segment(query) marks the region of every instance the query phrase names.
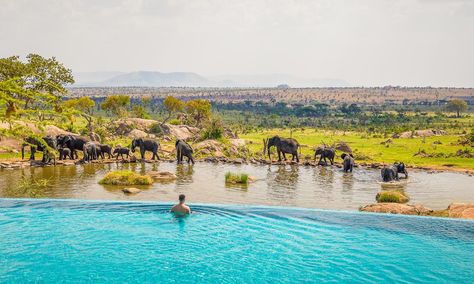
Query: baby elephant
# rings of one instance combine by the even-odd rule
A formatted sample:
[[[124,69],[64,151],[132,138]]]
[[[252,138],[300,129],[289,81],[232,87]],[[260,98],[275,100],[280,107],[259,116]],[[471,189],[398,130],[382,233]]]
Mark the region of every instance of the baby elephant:
[[[399,180],[398,172],[399,173],[403,173],[405,176],[405,178],[408,178],[408,173],[403,162],[400,163],[396,162],[390,167],[386,167],[382,168],[381,173],[382,178],[384,182],[389,182],[395,180]]]
[[[341,157],[343,160],[343,168],[344,172],[351,172],[352,174],[354,163],[353,155],[351,154],[342,153]]]
[[[121,157],[123,161],[124,159],[123,154],[124,156],[125,154],[128,160],[130,153],[130,149],[125,147],[116,147],[113,152],[113,155],[111,156],[115,156],[116,154],[116,160],[118,160],[119,154]]]
[[[103,160],[104,158],[105,160],[105,154],[109,155],[108,156],[108,159],[110,159],[112,155],[112,147],[108,145],[104,144],[99,144],[99,154]]]
[[[59,153],[59,160],[66,160],[68,157],[71,160],[73,160],[73,158],[71,150],[68,148],[60,148],[58,149]]]
[[[192,164],[194,164],[193,154],[193,150],[191,146],[184,141],[185,140],[177,139],[175,145],[177,153],[177,163],[180,164],[183,162],[183,156],[187,157],[188,159],[188,165],[191,161]]]

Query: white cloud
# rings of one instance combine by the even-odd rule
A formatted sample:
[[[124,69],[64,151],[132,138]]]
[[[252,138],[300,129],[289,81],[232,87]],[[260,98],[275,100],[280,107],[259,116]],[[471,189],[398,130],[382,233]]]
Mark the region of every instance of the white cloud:
[[[56,56],[76,71],[113,70],[131,71],[135,70],[192,71],[207,75],[238,73],[246,74],[287,73],[305,77],[340,78],[357,85],[387,85],[474,86],[474,5],[472,1],[418,0],[393,1],[389,0],[321,0],[309,1],[252,0],[230,1],[223,0],[165,1],[148,0],[94,1],[28,0],[12,1],[0,0],[0,56],[19,55],[35,52],[49,56]]]

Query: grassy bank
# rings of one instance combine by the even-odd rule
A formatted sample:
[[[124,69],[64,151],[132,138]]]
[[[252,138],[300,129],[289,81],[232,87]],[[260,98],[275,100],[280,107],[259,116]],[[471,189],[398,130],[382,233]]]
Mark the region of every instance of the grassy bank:
[[[474,159],[455,155],[459,150],[473,153],[473,147],[460,145],[459,141],[463,137],[456,134],[452,134],[422,138],[399,138],[395,139],[378,135],[368,135],[364,133],[351,132],[329,131],[310,129],[289,131],[289,129],[271,129],[268,130],[240,135],[240,137],[250,142],[248,145],[251,151],[262,151],[263,147],[262,139],[276,135],[283,137],[293,137],[302,145],[301,152],[303,157],[307,155],[314,155],[314,147],[323,143],[330,144],[341,141],[346,142],[351,147],[355,154],[356,162],[373,162],[392,163],[396,161],[402,161],[411,166],[421,166],[435,168],[451,167],[450,168],[474,169]],[[386,143],[389,138],[392,142]],[[336,153],[339,156],[341,152]]]

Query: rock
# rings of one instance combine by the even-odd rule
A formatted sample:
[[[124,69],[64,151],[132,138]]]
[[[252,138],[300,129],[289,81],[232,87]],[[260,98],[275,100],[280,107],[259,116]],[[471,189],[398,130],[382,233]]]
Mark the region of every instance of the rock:
[[[352,150],[347,143],[341,141],[341,142],[336,143],[335,147],[333,147],[337,150],[348,153],[352,153]]]
[[[164,134],[167,135],[173,136],[175,139],[179,139],[186,140],[195,138],[199,133],[200,129],[198,128],[185,125],[178,125],[164,124],[162,127]]]
[[[423,137],[427,137],[444,135],[448,134],[443,130],[432,129],[424,129],[426,130],[421,130],[409,131],[403,132],[398,135],[393,135],[392,138],[406,138]]]
[[[377,203],[375,204],[371,204],[360,208],[360,211],[368,212],[381,213],[401,214],[408,215],[426,215],[434,210],[427,208],[422,205],[414,205],[395,203]]]
[[[128,137],[136,139],[134,138],[145,138],[149,135],[147,133],[141,130],[138,129],[134,129],[130,131],[127,135]]]
[[[66,131],[53,125],[46,125],[45,128],[45,134],[48,136],[68,135],[80,136],[79,135],[79,134]]]
[[[452,203],[447,207],[449,217],[457,218],[474,219],[474,204],[462,203]]]
[[[140,189],[131,187],[132,188],[126,188],[122,189],[123,192],[127,194],[136,194],[142,191]]]
[[[224,157],[223,150],[223,144],[215,140],[205,140],[194,145],[194,149],[196,153],[207,154],[209,154],[215,157]]]
[[[241,147],[246,145],[246,143],[244,139],[231,139],[229,140],[231,144],[231,145],[237,147]]]
[[[231,163],[236,164],[243,164],[244,162],[244,160],[240,158],[236,158],[236,159],[231,160]]]
[[[177,176],[173,173],[165,171],[161,172],[155,171],[151,171],[146,174],[148,175],[154,179],[155,181],[159,181],[168,182],[173,181],[177,179]]]

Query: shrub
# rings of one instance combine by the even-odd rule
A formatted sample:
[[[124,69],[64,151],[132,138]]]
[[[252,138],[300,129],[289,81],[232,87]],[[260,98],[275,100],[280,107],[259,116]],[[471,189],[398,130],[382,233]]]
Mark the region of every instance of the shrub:
[[[150,185],[153,183],[153,179],[147,175],[141,175],[137,173],[130,171],[113,171],[115,172],[110,172],[105,175],[103,179],[99,181],[99,184],[112,185]]]
[[[178,119],[171,119],[169,122],[169,124],[174,125],[180,125],[181,123],[182,122]]]
[[[219,139],[223,137],[224,129],[222,123],[219,119],[213,119],[209,124],[204,131],[202,135],[202,139],[204,140],[211,139]]]
[[[390,191],[386,190],[388,191],[384,191],[377,193],[376,198],[377,202],[382,203],[382,202],[397,203],[405,203],[409,201],[409,198],[403,193],[399,191]]]
[[[161,127],[160,123],[155,123],[150,126],[149,133],[160,135],[163,134],[163,131]]]
[[[225,182],[228,183],[232,183],[237,184],[235,183],[242,184],[248,184],[249,182],[248,174],[240,174],[229,172],[227,172],[225,176]]]

